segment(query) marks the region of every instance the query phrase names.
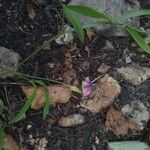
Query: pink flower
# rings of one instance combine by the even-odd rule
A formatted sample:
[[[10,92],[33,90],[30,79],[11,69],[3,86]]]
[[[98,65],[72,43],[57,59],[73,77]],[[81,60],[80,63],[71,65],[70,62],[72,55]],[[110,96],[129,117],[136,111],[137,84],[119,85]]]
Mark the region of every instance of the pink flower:
[[[82,82],[82,93],[84,97],[86,97],[90,95],[92,88],[92,82],[88,76],[87,78],[86,76],[85,81]]]

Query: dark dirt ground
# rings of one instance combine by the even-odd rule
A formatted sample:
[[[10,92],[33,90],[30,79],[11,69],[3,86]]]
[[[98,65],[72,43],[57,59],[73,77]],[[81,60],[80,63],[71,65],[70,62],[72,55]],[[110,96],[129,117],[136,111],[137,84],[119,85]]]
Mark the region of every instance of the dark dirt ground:
[[[78,76],[70,76],[64,75],[68,67],[65,63],[65,57],[72,45],[59,45],[53,42],[45,49],[40,52],[32,59],[20,67],[20,70],[27,74],[43,77],[47,77],[51,79],[58,80],[65,82],[74,83],[77,79],[80,83],[87,75],[94,79],[99,76],[97,69],[102,63],[104,63],[111,66],[108,73],[120,83],[122,90],[120,95],[116,102],[113,105],[118,108],[120,108],[125,104],[138,97],[144,102],[150,97],[150,79],[140,85],[135,87],[123,81],[120,77],[116,75],[116,67],[118,68],[126,65],[125,57],[130,54],[132,54],[131,61],[144,66],[150,66],[150,56],[142,54],[137,51],[137,47],[132,45],[132,40],[128,37],[106,37],[97,32],[90,41],[87,37],[85,44],[80,43],[77,38],[73,41],[77,46],[75,51],[70,52],[73,68],[76,72]],[[42,111],[38,110],[38,111],[29,110],[25,119],[14,125],[13,125],[6,129],[6,133],[11,134],[16,140],[20,142],[29,150],[33,150],[35,148],[29,144],[29,136],[31,135],[35,138],[41,138],[46,137],[48,140],[47,150],[92,150],[96,147],[97,150],[103,150],[107,149],[107,141],[134,140],[147,141],[147,135],[150,130],[149,124],[144,130],[136,132],[130,131],[130,133],[124,136],[116,136],[111,132],[107,132],[103,130],[102,126],[105,122],[107,109],[97,115],[92,114],[90,111],[85,111],[77,107],[79,103],[80,97],[78,94],[76,99],[72,97],[70,101],[65,104],[59,104],[51,108],[49,114],[45,120],[42,119]],[[58,1],[50,1],[45,4],[40,4],[30,0],[0,0],[0,45],[16,51],[24,59],[46,40],[54,35],[58,32],[62,25],[60,18],[61,11],[61,7]],[[5,82],[16,82],[16,85],[0,85],[0,98],[4,100],[7,107],[6,116],[13,116],[20,108],[25,100],[25,95],[17,83],[24,82],[16,77],[5,79]],[[82,125],[68,128],[64,128],[58,125],[57,120],[60,116],[72,114],[77,113],[84,114],[86,117],[86,122]],[[36,10],[36,17],[34,20],[30,19],[27,13],[27,8],[31,6]],[[141,25],[147,28],[149,20],[145,19],[141,19]],[[111,50],[106,47],[106,40],[111,42],[114,48]],[[95,144],[95,137],[99,138],[100,142],[99,144]],[[53,68],[48,67],[48,63],[54,64]],[[27,125],[32,125],[32,129],[27,129]],[[84,48],[88,45],[89,51]]]

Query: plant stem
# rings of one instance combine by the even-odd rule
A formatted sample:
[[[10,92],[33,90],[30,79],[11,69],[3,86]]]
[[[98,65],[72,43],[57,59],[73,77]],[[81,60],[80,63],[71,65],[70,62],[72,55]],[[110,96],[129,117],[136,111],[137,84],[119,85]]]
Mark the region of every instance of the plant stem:
[[[30,59],[34,56],[45,47],[53,41],[62,34],[64,33],[63,29],[61,29],[57,34],[48,40],[43,43],[42,46],[41,46],[38,48],[24,60],[15,67],[19,67]]]
[[[41,77],[34,76],[25,74],[24,73],[16,72],[15,71],[15,75],[16,75],[21,78],[25,78],[23,79],[28,80],[33,79],[47,81],[53,83],[61,84],[68,85],[68,84],[63,83],[63,82],[49,79]]]

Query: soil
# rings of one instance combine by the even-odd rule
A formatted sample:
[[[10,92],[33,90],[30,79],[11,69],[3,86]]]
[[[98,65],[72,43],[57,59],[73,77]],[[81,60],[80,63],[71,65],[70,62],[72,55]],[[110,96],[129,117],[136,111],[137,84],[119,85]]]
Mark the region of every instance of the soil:
[[[134,86],[122,80],[122,78],[116,74],[116,69],[127,65],[126,58],[129,54],[131,57],[131,61],[142,66],[150,66],[150,56],[146,54],[141,54],[137,47],[133,45],[132,39],[128,37],[107,37],[95,31],[94,35],[90,40],[87,36],[85,41],[82,45],[76,36],[73,42],[67,45],[59,45],[54,41],[19,68],[23,73],[40,77],[45,77],[51,79],[60,81],[71,84],[80,83],[85,77],[89,76],[93,80],[101,75],[96,71],[102,63],[110,66],[108,73],[118,81],[121,86],[121,93],[113,106],[119,110],[124,105],[135,99],[139,99],[144,103],[149,102],[150,94],[150,79],[137,86]],[[6,128],[5,132],[13,136],[25,149],[32,150],[36,147],[30,143],[32,138],[37,139],[47,138],[48,142],[46,149],[49,150],[107,150],[107,141],[117,141],[132,140],[147,141],[147,136],[150,129],[149,125],[140,131],[134,131],[130,130],[129,134],[119,136],[110,131],[105,130],[104,126],[108,109],[103,110],[102,112],[96,115],[79,107],[78,106],[81,96],[75,93],[69,102],[65,104],[58,104],[54,106],[51,106],[50,111],[46,119],[42,119],[42,110],[29,110],[26,115],[26,118],[17,123]],[[13,50],[20,54],[23,60],[33,52],[37,47],[41,46],[44,41],[54,36],[60,29],[63,23],[60,18],[62,14],[61,4],[57,0],[53,1],[44,1],[44,3],[39,3],[33,0],[0,0],[0,45]],[[9,118],[15,115],[24,103],[26,98],[25,94],[22,90],[20,84],[25,82],[23,80],[16,77],[0,80],[6,84],[0,84],[0,99],[3,99],[6,106],[5,116]],[[85,117],[85,123],[81,125],[67,128],[61,127],[58,123],[58,119],[62,116],[70,115],[76,113],[83,114]],[[147,28],[148,19],[141,18],[141,26]],[[29,7],[34,10],[36,14],[35,18],[28,15],[29,11]],[[112,48],[108,47],[107,42],[112,43]],[[28,128],[28,124],[33,127]],[[99,141],[95,142],[98,137]],[[55,67],[50,67],[51,65]]]

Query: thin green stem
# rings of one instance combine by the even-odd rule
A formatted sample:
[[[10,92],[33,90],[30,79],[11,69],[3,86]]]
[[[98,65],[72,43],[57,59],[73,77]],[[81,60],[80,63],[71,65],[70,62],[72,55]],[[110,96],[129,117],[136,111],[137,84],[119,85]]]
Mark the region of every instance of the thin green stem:
[[[24,78],[26,80],[33,79],[45,81],[53,83],[62,84],[67,85],[69,84],[62,83],[64,82],[54,80],[41,77],[34,76],[25,74],[24,73],[16,72],[15,71],[15,75],[16,75],[21,78]]]
[[[65,32],[62,30],[60,30],[57,34],[48,40],[43,43],[42,46],[39,47],[31,54],[24,60],[16,66],[18,68],[19,67],[30,59],[34,56],[39,52],[42,50],[43,50],[44,46],[45,47],[53,41],[62,34]]]

